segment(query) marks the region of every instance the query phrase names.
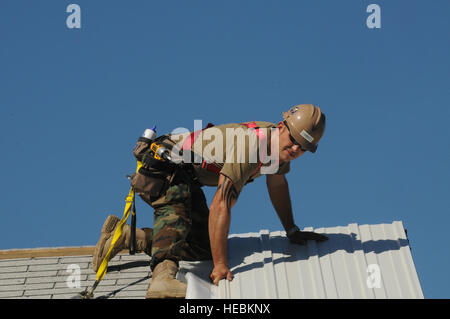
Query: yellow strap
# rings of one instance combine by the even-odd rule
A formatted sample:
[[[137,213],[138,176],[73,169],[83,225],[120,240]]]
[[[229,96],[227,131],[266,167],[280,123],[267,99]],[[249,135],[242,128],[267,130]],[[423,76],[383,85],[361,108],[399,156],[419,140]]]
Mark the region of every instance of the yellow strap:
[[[135,195],[133,187],[132,186],[126,199],[126,203],[124,213],[122,219],[120,220],[113,237],[110,247],[99,268],[97,272],[96,279],[97,282],[101,280],[106,273],[110,255],[113,249],[115,244],[120,237],[122,233],[122,229],[128,218],[131,210],[132,205],[134,201]],[[137,165],[136,174],[142,165],[138,160]]]

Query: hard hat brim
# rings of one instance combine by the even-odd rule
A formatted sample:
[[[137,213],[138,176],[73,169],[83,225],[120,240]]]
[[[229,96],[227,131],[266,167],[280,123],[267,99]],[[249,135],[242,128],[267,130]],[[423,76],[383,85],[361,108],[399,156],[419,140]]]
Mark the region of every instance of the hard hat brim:
[[[291,133],[293,138],[300,144],[302,148],[312,153],[316,153],[318,145],[310,143],[303,138],[295,128],[295,127],[290,119],[288,112],[283,112],[283,117],[285,122],[288,127],[288,128]]]

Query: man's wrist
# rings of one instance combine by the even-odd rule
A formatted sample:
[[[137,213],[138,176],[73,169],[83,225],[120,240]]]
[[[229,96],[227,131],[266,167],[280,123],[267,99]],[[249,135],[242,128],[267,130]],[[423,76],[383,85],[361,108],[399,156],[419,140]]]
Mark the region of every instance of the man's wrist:
[[[214,262],[213,260],[213,263],[214,267],[221,266],[227,266],[227,262],[221,262],[223,261],[219,262]]]

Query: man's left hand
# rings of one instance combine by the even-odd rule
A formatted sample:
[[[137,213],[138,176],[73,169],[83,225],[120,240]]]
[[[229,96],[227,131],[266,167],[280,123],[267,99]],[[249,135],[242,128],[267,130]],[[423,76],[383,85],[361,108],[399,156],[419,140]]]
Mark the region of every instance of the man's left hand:
[[[290,242],[293,243],[301,245],[306,245],[307,241],[309,240],[313,240],[321,242],[324,241],[328,240],[328,237],[314,232],[302,231],[298,230],[293,233],[289,236],[288,237]]]

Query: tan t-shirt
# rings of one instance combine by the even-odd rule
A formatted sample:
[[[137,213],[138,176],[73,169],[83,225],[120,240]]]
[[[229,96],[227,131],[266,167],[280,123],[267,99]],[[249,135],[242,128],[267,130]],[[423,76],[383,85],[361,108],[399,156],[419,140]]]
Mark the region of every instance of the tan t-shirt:
[[[271,156],[271,137],[276,125],[269,122],[261,122],[257,121],[255,125],[263,131],[263,138],[259,139],[254,129],[250,129],[242,124],[234,123],[220,125],[205,129],[199,133],[194,142],[191,149],[198,156],[195,160],[193,165],[199,178],[199,182],[208,186],[217,186],[219,178],[217,174],[201,167],[201,161],[205,160],[209,163],[214,163],[220,171],[220,173],[231,179],[238,189],[238,192],[242,190],[243,186],[264,174],[285,174],[289,172],[290,168],[289,162],[278,163],[278,155]],[[187,138],[190,138],[190,133],[182,134],[171,134],[170,139],[175,142],[179,150]],[[192,158],[185,153],[185,160],[189,160]],[[259,165],[263,161],[262,167]],[[274,145],[274,149],[278,147]]]

